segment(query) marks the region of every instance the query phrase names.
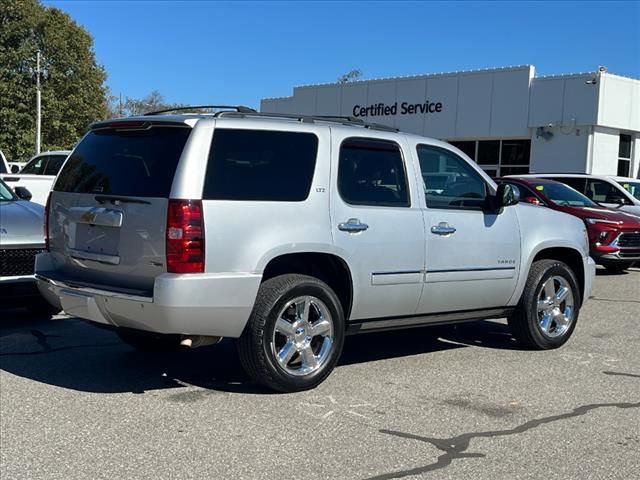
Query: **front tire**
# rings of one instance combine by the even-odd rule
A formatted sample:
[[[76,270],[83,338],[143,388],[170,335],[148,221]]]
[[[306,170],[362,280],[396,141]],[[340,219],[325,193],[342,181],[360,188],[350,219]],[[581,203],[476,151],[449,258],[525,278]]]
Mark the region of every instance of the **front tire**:
[[[527,347],[540,350],[557,348],[566,343],[573,333],[578,319],[581,302],[581,293],[574,273],[564,262],[546,259],[534,262],[530,270],[528,278],[518,306],[512,315],[507,319],[513,335],[520,344]]]
[[[253,310],[244,331],[237,344],[241,363],[247,374],[257,382],[271,389],[282,392],[293,392],[311,389],[324,381],[334,368],[341,353],[344,341],[345,323],[343,309],[337,296],[328,285],[314,277],[296,274],[286,274],[267,280],[261,284]]]

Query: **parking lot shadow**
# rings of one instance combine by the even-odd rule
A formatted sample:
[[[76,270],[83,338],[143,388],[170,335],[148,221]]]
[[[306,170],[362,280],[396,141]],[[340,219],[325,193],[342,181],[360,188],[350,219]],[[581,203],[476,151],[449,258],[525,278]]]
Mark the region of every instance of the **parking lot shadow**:
[[[30,316],[25,313],[0,311],[0,369],[11,374],[48,384],[80,391],[100,393],[118,393],[125,392],[142,393],[152,390],[178,388],[191,385],[213,390],[265,394],[269,391],[258,386],[245,375],[241,367],[233,340],[224,340],[218,345],[194,349],[182,349],[172,353],[148,354],[137,352],[121,342],[113,332],[101,329],[78,319],[49,320]],[[347,337],[343,354],[338,367],[348,365],[435,352],[443,350],[473,346],[511,349],[514,345],[505,324],[483,321],[467,324],[427,327],[406,330],[374,333]]]

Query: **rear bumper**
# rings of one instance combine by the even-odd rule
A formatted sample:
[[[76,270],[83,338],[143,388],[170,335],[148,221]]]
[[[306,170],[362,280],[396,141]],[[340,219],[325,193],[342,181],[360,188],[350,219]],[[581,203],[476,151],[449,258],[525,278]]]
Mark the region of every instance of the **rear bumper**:
[[[62,308],[67,314],[105,325],[162,333],[235,337],[240,336],[250,315],[261,280],[261,275],[236,273],[218,274],[190,274],[186,275],[164,274],[156,278],[152,297],[144,297],[67,284],[62,280],[47,277],[47,272],[37,269],[38,288],[49,302]]]

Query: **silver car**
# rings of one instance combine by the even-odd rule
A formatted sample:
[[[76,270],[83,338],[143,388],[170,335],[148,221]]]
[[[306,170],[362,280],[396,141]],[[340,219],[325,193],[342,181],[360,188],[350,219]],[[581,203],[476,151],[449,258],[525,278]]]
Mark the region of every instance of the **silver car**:
[[[19,306],[25,306],[33,312],[51,314],[56,313],[59,309],[52,307],[40,296],[35,282],[34,271],[35,255],[43,251],[45,247],[43,226],[44,209],[41,205],[28,201],[30,194],[25,188],[17,188],[19,197],[0,179],[0,308]]]

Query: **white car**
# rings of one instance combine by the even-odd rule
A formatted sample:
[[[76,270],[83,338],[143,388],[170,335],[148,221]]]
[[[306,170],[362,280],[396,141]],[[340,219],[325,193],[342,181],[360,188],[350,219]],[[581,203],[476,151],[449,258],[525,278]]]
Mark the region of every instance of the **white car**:
[[[247,373],[259,383],[283,392],[313,388],[329,375],[340,356],[345,334],[492,318],[506,317],[519,343],[539,350],[559,347],[569,339],[576,325],[581,306],[589,297],[595,272],[584,223],[574,216],[518,202],[516,191],[509,185],[497,186],[472,160],[447,143],[347,119],[257,113],[243,108],[214,114],[152,115],[96,123],[72,153],[56,180],[47,210],[49,251],[37,256],[36,273],[42,294],[69,314],[113,328],[125,342],[143,350],[212,343],[224,336],[238,338],[239,357]]]
[[[583,174],[533,174],[529,175],[520,175],[524,177],[530,176],[540,178],[549,178],[566,184],[583,194],[592,200],[608,208],[619,210],[640,216],[640,179],[635,179],[627,177]]]
[[[51,151],[41,153],[35,156],[17,173],[13,173],[1,174],[0,176],[10,187],[14,189],[19,186],[27,188],[32,194],[32,202],[44,205],[51,189],[51,187],[63,163],[71,152],[67,150],[60,151]]]

